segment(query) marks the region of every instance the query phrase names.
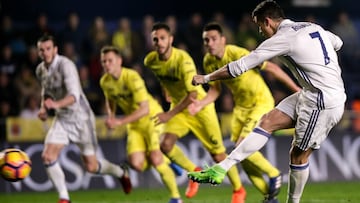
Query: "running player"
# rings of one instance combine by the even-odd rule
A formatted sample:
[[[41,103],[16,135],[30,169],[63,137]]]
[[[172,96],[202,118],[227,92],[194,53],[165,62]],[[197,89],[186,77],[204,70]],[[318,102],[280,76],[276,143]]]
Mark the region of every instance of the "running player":
[[[111,129],[119,126],[126,125],[127,131],[127,153],[129,162],[134,169],[141,172],[148,168],[148,160],[159,174],[163,182],[170,191],[171,198],[169,203],[182,203],[176,181],[175,174],[163,158],[164,156],[160,150],[160,136],[163,125],[155,126],[155,122],[150,118],[163,111],[161,106],[147,91],[144,81],[136,71],[122,66],[122,58],[118,49],[112,46],[106,46],[101,49],[101,63],[104,69],[105,74],[101,77],[100,84],[106,99],[106,107],[108,115],[106,122],[106,126]],[[125,115],[121,117],[116,117],[116,107],[119,106]]]
[[[64,173],[57,159],[63,148],[71,142],[75,143],[80,149],[85,168],[88,172],[98,174],[109,174],[118,178],[123,187],[125,193],[130,193],[132,188],[127,168],[118,166],[106,160],[96,156],[96,152],[98,144],[96,135],[94,114],[90,107],[89,103],[82,90],[76,66],[70,59],[58,54],[58,49],[53,36],[45,35],[38,40],[37,45],[39,55],[42,61],[38,66],[36,70],[36,74],[42,85],[42,100],[40,109],[37,116],[44,121],[48,118],[48,110],[55,110],[55,117],[45,139],[45,144],[42,157],[48,175],[59,195],[59,199],[58,203],[70,203],[70,199],[65,179]]]

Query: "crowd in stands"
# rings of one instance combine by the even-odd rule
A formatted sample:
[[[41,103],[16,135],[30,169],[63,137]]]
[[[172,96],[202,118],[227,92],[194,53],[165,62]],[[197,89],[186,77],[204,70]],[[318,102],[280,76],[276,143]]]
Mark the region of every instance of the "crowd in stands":
[[[156,19],[151,15],[146,15],[136,21],[126,17],[106,21],[102,16],[96,16],[86,26],[82,24],[84,20],[75,12],[71,12],[63,22],[59,23],[50,22],[46,13],[39,14],[37,18],[29,21],[26,25],[15,22],[11,16],[1,15],[0,36],[0,111],[1,125],[5,125],[3,120],[9,116],[20,116],[28,118],[35,117],[40,104],[40,87],[35,76],[35,70],[40,61],[37,54],[36,43],[37,39],[45,33],[54,35],[58,42],[59,53],[68,57],[75,62],[79,70],[79,74],[84,91],[88,98],[96,115],[103,115],[104,98],[99,87],[99,79],[102,74],[102,68],[99,59],[99,52],[102,46],[110,44],[114,45],[120,49],[123,57],[124,66],[135,69],[143,76],[149,90],[161,103],[167,109],[167,105],[158,82],[151,72],[143,66],[143,59],[146,53],[152,50],[150,34],[152,25],[155,21],[164,21],[168,23],[174,35],[174,46],[187,50],[193,58],[198,68],[198,72],[202,73],[202,60],[203,54],[202,29],[206,22],[213,21],[219,22],[223,27],[229,43],[233,43],[252,50],[262,41],[262,37],[258,32],[258,28],[252,21],[250,14],[244,14],[238,19],[227,19],[223,12],[216,12],[211,19],[204,19],[200,12],[189,14],[189,19],[180,19],[173,15],[169,15],[162,19]],[[360,102],[360,96],[360,41],[359,29],[346,12],[340,12],[335,22],[329,22],[324,26],[343,38],[344,45],[339,54],[339,58],[343,68],[343,73],[348,95],[348,108],[352,108],[352,102]],[[291,92],[268,75],[263,75],[269,84],[277,102]],[[225,90],[216,104],[218,112],[231,112],[232,102],[229,91]],[[322,24],[312,15],[308,15],[302,19]],[[7,133],[0,132],[1,136]]]

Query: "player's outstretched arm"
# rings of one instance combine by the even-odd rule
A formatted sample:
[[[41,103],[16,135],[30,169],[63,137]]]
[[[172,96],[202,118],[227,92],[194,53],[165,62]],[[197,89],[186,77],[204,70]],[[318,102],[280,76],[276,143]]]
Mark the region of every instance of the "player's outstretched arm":
[[[205,75],[196,75],[193,77],[192,84],[194,85],[198,85],[205,84],[211,81],[217,80],[221,80],[226,79],[233,78],[230,74],[228,69],[228,65],[225,65],[219,69],[209,74]]]

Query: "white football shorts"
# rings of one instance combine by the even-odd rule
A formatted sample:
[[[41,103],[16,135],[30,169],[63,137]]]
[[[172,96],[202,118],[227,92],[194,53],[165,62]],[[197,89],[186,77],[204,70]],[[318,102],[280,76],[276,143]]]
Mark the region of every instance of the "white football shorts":
[[[310,148],[315,149],[319,149],[321,143],[325,140],[329,133],[332,128],[341,120],[344,110],[344,105],[340,105],[336,107],[332,108],[324,109],[318,109],[313,103],[305,100],[300,91],[291,95],[280,102],[276,107],[276,108],[289,116],[296,121],[295,128],[295,135],[292,144],[298,147],[303,150],[306,150]]]
[[[45,144],[47,143],[62,144],[67,145],[70,143],[74,143],[78,145],[82,154],[85,155],[94,155],[95,153],[98,142],[97,141],[95,125],[95,119],[92,115],[89,119],[85,120],[79,120],[75,122],[71,122],[65,119],[60,118],[56,117],[53,122],[46,136],[45,140]]]

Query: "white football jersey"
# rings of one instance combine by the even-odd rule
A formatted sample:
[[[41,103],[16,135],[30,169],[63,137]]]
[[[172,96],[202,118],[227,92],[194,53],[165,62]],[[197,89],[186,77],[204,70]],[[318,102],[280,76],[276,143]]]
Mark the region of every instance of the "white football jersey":
[[[272,58],[278,56],[281,60],[290,70],[303,88],[302,93],[305,100],[310,101],[320,109],[329,108],[345,104],[346,96],[343,81],[341,75],[341,69],[338,62],[338,57],[336,52],[340,49],[343,43],[339,37],[328,31],[324,30],[321,26],[307,22],[295,22],[285,18],[281,23],[275,35],[261,43],[257,48],[248,55],[240,59],[229,64],[229,71],[232,76],[235,77],[252,68],[264,61]]]
[[[76,102],[69,106],[59,109],[57,109],[56,114],[59,118],[64,118],[68,121],[80,121],[87,120],[93,113],[91,109],[88,101],[82,89],[77,69],[74,63],[69,59],[64,56],[56,55],[52,63],[48,69],[45,67],[44,62],[40,63],[37,68],[36,71],[37,78],[40,80],[42,88],[42,94],[45,98],[48,97],[52,98],[55,101],[62,99],[68,95],[74,95]]]

